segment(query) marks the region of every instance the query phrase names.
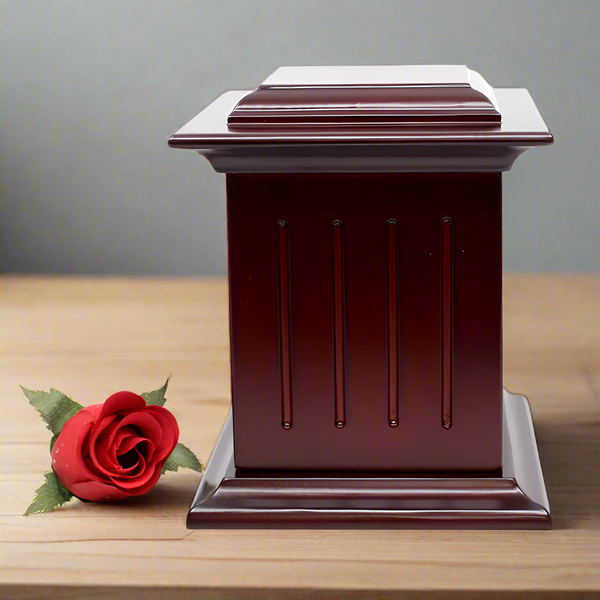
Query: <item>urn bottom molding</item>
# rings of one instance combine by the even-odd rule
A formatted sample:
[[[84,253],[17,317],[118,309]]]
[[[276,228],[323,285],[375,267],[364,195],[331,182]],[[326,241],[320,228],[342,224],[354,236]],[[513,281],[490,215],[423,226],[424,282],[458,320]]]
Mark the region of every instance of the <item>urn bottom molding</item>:
[[[191,529],[221,528],[342,529],[551,529],[551,516],[528,401],[524,396],[511,394],[505,390],[503,397],[503,471],[493,474],[473,474],[424,475],[389,473],[340,472],[334,473],[236,472],[234,464],[232,414],[228,417],[202,479],[187,517],[187,526]]]

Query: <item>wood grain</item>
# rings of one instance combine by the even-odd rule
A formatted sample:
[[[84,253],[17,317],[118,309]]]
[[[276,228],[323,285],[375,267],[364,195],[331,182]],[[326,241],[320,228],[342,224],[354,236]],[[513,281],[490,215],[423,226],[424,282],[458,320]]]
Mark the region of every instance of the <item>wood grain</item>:
[[[3,277],[0,281],[1,358],[0,437],[0,598],[226,598],[369,598],[487,598],[521,592],[525,598],[579,598],[600,594],[600,358],[599,281],[597,277],[572,275],[509,275],[504,279],[505,387],[529,396],[554,520],[553,531],[186,531],[185,516],[200,476],[190,472],[168,473],[148,496],[109,506],[75,502],[50,514],[21,517],[49,466],[48,445],[50,435],[17,386],[60,389],[84,404],[98,403],[120,388],[140,392],[160,386],[172,374],[167,404],[179,419],[182,439],[206,462],[228,410],[230,401],[227,293],[224,280]]]

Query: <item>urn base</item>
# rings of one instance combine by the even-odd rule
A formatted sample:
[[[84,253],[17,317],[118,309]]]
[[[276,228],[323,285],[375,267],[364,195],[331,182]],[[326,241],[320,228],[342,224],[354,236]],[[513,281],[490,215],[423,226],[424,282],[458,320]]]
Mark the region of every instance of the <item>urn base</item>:
[[[528,402],[526,397],[503,392],[503,468],[499,473],[470,473],[434,474],[344,472],[310,473],[236,471],[234,464],[232,414],[229,415],[202,479],[187,517],[187,527],[191,529],[215,528],[392,529],[551,529],[551,516]]]

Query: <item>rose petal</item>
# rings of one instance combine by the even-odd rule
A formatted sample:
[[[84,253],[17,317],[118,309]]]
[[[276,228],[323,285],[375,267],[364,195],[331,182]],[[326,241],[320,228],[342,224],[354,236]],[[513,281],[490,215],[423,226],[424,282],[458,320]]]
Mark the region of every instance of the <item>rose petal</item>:
[[[97,455],[93,459],[91,456],[86,458],[87,463],[92,471],[93,472],[104,478],[109,478],[121,468],[117,461],[116,465],[111,462],[106,452],[105,454],[101,448]]]
[[[116,455],[120,456],[128,452],[134,448],[138,444],[145,441],[149,441],[148,439],[139,435],[132,435],[124,439]]]
[[[97,421],[90,434],[89,447],[89,456],[92,462],[98,471],[105,473],[110,475],[111,465],[104,449],[96,446],[98,437],[113,421],[118,420],[117,415],[111,415],[101,421]]]
[[[123,422],[117,418],[99,435],[95,447],[96,455],[101,466],[107,471],[109,475],[121,475],[125,473],[133,475],[137,465],[129,467],[123,467],[119,461],[118,457],[128,452],[139,443],[146,442],[150,456],[153,452],[154,446],[147,438],[140,436],[135,433],[137,428],[130,425],[123,425]],[[118,452],[116,446],[117,442],[119,446]]]
[[[152,442],[144,438],[132,439],[132,444],[129,450],[133,449],[138,454],[139,458],[138,462],[132,467],[127,467],[129,468],[122,467],[113,474],[113,477],[124,477],[129,478],[141,476],[143,471],[146,469],[147,461],[143,454],[139,448],[141,444],[147,445],[152,445]],[[143,465],[140,468],[139,465]]]
[[[96,446],[100,446],[107,451],[111,445],[112,445],[116,435],[119,431],[122,425],[122,420],[116,416],[109,417],[114,420],[97,436],[96,441]]]
[[[134,449],[142,455],[145,463],[149,463],[151,459],[154,452],[154,447],[151,441],[146,438],[140,438],[142,437],[134,438],[132,437],[125,442],[123,447],[130,449],[128,450]]]
[[[98,469],[94,464],[89,456],[84,458],[84,462],[86,466],[95,479],[107,481],[111,481],[110,480],[109,476],[102,472],[98,470]]]
[[[111,477],[111,481],[122,489],[129,491],[130,488],[136,488],[145,484],[154,474],[154,469],[147,469],[147,465],[141,453],[137,450],[136,446],[135,451],[137,452],[139,460],[139,473],[136,475],[122,475],[124,476],[116,475]]]
[[[135,428],[127,426],[123,427],[120,427],[116,433],[112,444],[108,451],[109,455],[111,459],[115,464],[119,464],[118,459],[118,452],[120,447],[124,440],[134,435],[137,435]]]
[[[94,423],[94,415],[85,408],[77,413],[66,422],[52,449],[52,466],[60,481],[66,488],[72,491],[71,486],[76,483],[96,479],[95,475],[87,466],[82,454],[82,448],[89,435]]]
[[[120,465],[119,466],[113,446],[113,441],[120,428],[121,420],[118,416],[112,416],[113,421],[101,431],[93,444],[95,453],[98,461],[105,469],[109,470],[118,469]]]
[[[140,466],[140,473],[143,473],[146,469],[146,462],[143,455],[138,448],[138,446],[135,446],[134,449],[135,451],[138,455],[138,463]]]
[[[134,427],[130,426],[121,426],[117,432],[113,441],[113,445],[118,451],[124,439],[133,435],[137,435],[137,432]]]
[[[69,489],[75,496],[81,499],[97,502],[109,502],[121,500],[129,496],[130,494],[110,484],[94,481],[86,481],[73,484]]]
[[[158,462],[165,461],[177,445],[179,436],[179,428],[176,420],[172,413],[163,407],[155,405],[151,405],[146,408],[146,412],[152,412],[155,418],[159,421],[163,434],[163,438],[160,445],[155,450],[154,461]]]
[[[131,456],[132,460],[130,466],[124,466],[122,464],[120,469],[116,471],[115,477],[128,477],[126,478],[138,477],[144,470],[146,464],[142,454],[136,447],[129,452],[122,456],[124,457]]]
[[[145,494],[156,484],[161,474],[161,468],[155,467],[147,467],[144,476],[149,476],[146,481],[146,482],[140,485],[141,478],[137,480],[133,480],[128,482],[115,481],[115,485],[124,490],[127,494],[136,496]]]
[[[96,420],[96,424],[95,429],[99,427],[105,418],[118,414],[122,416],[133,412],[142,410],[146,405],[145,400],[140,396],[131,392],[125,391],[121,391],[110,396],[101,406],[101,410]]]
[[[101,412],[104,405],[102,403],[93,405],[91,405],[84,408],[93,415],[95,420],[97,420],[100,415]]]
[[[95,404],[97,405],[92,405],[85,408],[85,410],[92,414],[94,418],[94,423],[96,423],[101,412],[103,404]],[[89,453],[89,435],[87,439],[86,439],[82,448],[82,455],[86,457]]]
[[[160,445],[163,436],[163,432],[160,424],[153,414],[145,411],[134,413],[132,413],[123,418],[122,425],[128,425],[137,427],[138,432],[153,443],[152,452],[154,448]]]
[[[101,419],[105,418],[110,415],[115,414],[125,415],[134,412],[141,411],[146,407],[146,403],[143,397],[128,391],[121,391],[112,395],[104,402],[100,416]]]
[[[144,436],[158,443],[162,437],[161,428],[153,416],[142,411],[132,412],[123,417],[117,414],[113,414],[102,418],[105,412],[103,407],[100,420],[93,429],[90,437],[89,450],[92,461],[97,470],[110,477],[120,475],[123,469],[118,462],[114,463],[109,452],[109,445],[115,437],[117,430],[121,427],[133,427],[143,432]],[[118,404],[121,408],[129,402],[129,407],[133,406],[138,402],[137,398],[141,398],[134,394],[119,393],[110,397],[105,404],[111,399],[113,410]],[[148,460],[151,459],[154,448],[154,442],[148,445]]]
[[[110,462],[114,465],[118,465],[120,464],[116,453],[117,451],[116,447],[113,443],[108,449],[107,454],[110,460]]]

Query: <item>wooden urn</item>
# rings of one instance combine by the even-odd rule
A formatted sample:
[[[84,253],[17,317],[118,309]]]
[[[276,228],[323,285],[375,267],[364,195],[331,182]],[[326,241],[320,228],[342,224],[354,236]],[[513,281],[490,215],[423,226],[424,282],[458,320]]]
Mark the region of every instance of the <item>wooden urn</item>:
[[[549,528],[550,514],[527,401],[502,390],[502,175],[525,149],[554,141],[526,89],[494,89],[477,73],[464,66],[429,66],[281,67],[255,90],[226,92],[168,140],[171,147],[196,150],[226,175],[232,398],[232,414],[224,428],[188,516],[189,527],[294,527]]]

